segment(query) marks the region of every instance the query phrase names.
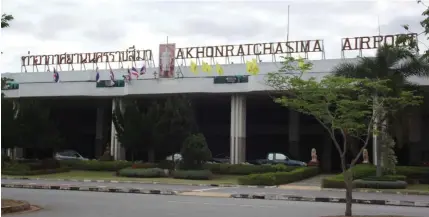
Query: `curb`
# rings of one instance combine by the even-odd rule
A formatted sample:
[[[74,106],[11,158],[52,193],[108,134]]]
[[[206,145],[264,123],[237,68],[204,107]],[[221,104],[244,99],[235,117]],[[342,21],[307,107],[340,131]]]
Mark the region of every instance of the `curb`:
[[[78,179],[59,179],[37,178],[15,177],[9,177],[5,176],[7,177],[1,177],[1,179],[12,180],[30,180],[51,181],[69,181],[74,182],[105,183],[120,183],[147,184],[154,184],[175,185],[181,185],[192,186],[213,187],[239,187],[260,188],[277,188],[277,186],[259,186],[245,185],[223,184],[201,184],[179,183],[175,183],[155,182],[151,182],[133,181],[129,181],[107,180],[100,180]]]
[[[96,186],[80,186],[58,185],[51,185],[29,184],[1,184],[1,187],[9,188],[13,188],[36,189],[56,190],[77,191],[84,191],[101,192],[122,193],[145,194],[168,195],[177,195],[177,191],[167,190],[152,189],[132,188],[120,188],[116,187]]]
[[[405,195],[429,195],[429,192],[427,191],[408,191],[410,192],[404,191],[387,190],[369,189],[353,189],[353,192],[370,193],[390,194]],[[347,190],[343,189],[327,188],[322,188],[321,191],[341,192],[345,192]]]
[[[22,203],[20,205],[12,206],[1,207],[1,214],[12,213],[24,211],[29,210],[31,207],[29,203],[25,201],[17,201]]]
[[[307,197],[290,195],[272,194],[232,194],[231,196],[232,198],[251,199],[274,200],[298,201],[315,202],[341,203],[346,203],[346,198],[322,197]],[[419,207],[429,207],[429,201],[408,201],[386,200],[376,200],[372,199],[368,200],[362,199],[352,199],[352,203],[357,204],[385,205],[392,206],[396,206]]]

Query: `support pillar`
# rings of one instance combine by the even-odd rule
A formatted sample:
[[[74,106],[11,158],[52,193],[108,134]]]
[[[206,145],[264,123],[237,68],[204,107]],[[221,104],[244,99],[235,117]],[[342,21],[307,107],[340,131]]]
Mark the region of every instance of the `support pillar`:
[[[23,156],[23,148],[19,148],[15,147],[13,150],[13,155],[15,159],[22,158]]]
[[[111,152],[113,156],[114,160],[124,160],[125,158],[125,149],[123,148],[118,140],[117,135],[116,129],[114,124],[112,120],[111,127]],[[124,111],[122,100],[117,98],[114,98],[112,101],[112,113],[115,111],[116,107],[116,102],[119,100],[120,109],[122,114]]]
[[[246,161],[246,98],[242,95],[234,94],[231,98],[231,121],[230,144],[230,164],[237,164],[242,163]]]
[[[105,110],[103,107],[98,107],[100,108],[97,108],[96,127],[95,146],[95,157],[98,158],[103,155],[104,150],[103,145],[104,120],[104,116]]]
[[[289,123],[288,127],[289,139],[289,150],[288,150],[292,158],[296,159],[300,159],[300,148],[299,144],[300,138],[300,119],[299,121],[300,116],[299,112],[293,110],[289,110]]]

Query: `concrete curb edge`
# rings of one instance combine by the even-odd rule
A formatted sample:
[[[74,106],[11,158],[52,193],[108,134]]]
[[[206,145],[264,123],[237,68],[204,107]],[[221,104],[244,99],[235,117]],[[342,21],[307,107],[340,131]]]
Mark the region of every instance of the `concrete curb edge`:
[[[97,183],[124,183],[145,184],[153,184],[178,185],[195,186],[216,187],[240,187],[259,188],[275,188],[278,186],[258,186],[244,185],[222,184],[199,184],[179,183],[175,183],[153,182],[131,181],[108,180],[101,180],[79,179],[58,179],[38,178],[34,178],[12,177],[4,176],[6,177],[2,177],[2,179],[11,180],[30,180],[51,181],[65,181],[76,182]]]
[[[252,199],[275,200],[297,201],[316,202],[342,203],[346,202],[345,198],[325,197],[314,197],[296,196],[292,195],[272,194],[232,194],[231,197],[233,198]],[[371,200],[363,199],[353,199],[353,204],[364,204],[381,205],[396,206],[419,207],[429,207],[429,201],[405,201],[389,200],[385,200],[369,199]]]

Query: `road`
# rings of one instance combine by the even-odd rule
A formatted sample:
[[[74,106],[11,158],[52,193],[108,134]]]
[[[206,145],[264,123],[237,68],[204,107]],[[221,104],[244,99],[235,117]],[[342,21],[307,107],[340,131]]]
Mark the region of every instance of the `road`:
[[[217,192],[235,194],[277,194],[301,196],[316,197],[328,197],[345,198],[345,192],[328,191],[308,190],[278,189],[280,188],[260,188],[238,187],[218,187],[196,186],[179,185],[157,184],[148,184],[126,183],[104,183],[84,182],[44,180],[12,180],[2,179],[1,183],[6,184],[18,183],[25,184],[34,183],[32,184],[51,185],[62,185],[85,186],[105,186],[112,187],[133,188],[137,188],[163,190],[171,190],[180,192],[191,191]],[[354,192],[353,197],[357,199],[363,199],[394,200],[421,201],[429,201],[429,195],[402,195],[392,194],[370,193]]]
[[[345,204],[327,203],[317,203],[286,201],[257,200],[184,196],[136,195],[138,194],[118,194],[99,192],[83,192],[19,189],[12,189],[2,188],[2,198],[7,198],[19,200],[26,200],[33,204],[40,205],[43,209],[39,211],[17,215],[14,217],[73,217],[77,216],[94,217],[116,217],[120,216],[133,217],[149,216],[154,217],[165,217],[169,216],[188,217],[202,217],[236,216],[257,217],[263,216],[268,217],[290,216],[299,217],[317,217],[329,215],[339,215],[343,214]],[[387,206],[362,205],[353,205],[354,214],[368,215],[373,214],[386,214],[405,215],[419,217],[427,216],[428,208],[395,207]]]

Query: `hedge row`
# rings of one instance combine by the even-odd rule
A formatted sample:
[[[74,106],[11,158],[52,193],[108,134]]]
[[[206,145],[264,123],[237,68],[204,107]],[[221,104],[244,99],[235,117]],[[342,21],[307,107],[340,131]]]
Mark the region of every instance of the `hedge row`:
[[[429,168],[425,167],[401,166],[396,167],[396,175],[387,175],[380,177],[376,177],[376,167],[372,165],[364,164],[359,164],[352,168],[351,170],[353,174],[353,180],[360,179],[364,181],[374,181],[378,182],[397,181],[406,181],[417,180],[421,183],[429,182]],[[322,188],[345,188],[344,178],[343,174],[339,174],[334,176],[329,177],[322,180]],[[401,182],[401,184],[397,184],[401,187],[403,183]],[[379,184],[372,184],[375,185],[381,185]],[[385,188],[384,186],[380,188]]]
[[[143,168],[152,168],[171,169],[175,167],[171,162],[163,161],[157,164],[153,163],[135,163],[127,161],[107,161],[89,160],[87,161],[61,161],[61,165],[64,166],[69,167],[74,170],[104,171],[117,171],[126,168],[136,168],[134,169]],[[257,173],[280,172],[288,172],[293,170],[297,168],[297,167],[281,165],[282,164],[274,165],[260,165],[238,164],[206,164],[205,169],[209,170],[215,174],[245,175],[253,174]]]
[[[178,179],[182,179],[201,180],[207,180],[212,179],[213,175],[211,171],[209,170],[178,170],[173,172],[172,177]]]
[[[407,186],[407,182],[399,180],[391,181],[393,180],[381,180],[383,181],[377,180],[372,180],[374,181],[367,180],[363,180],[359,179],[353,181],[353,188],[363,188],[382,189],[405,189]]]
[[[262,173],[277,172],[289,172],[297,168],[297,167],[290,166],[286,166],[282,164],[272,165],[262,165],[240,164],[206,164],[205,167],[212,172],[216,174],[220,174],[241,175],[245,175]]]
[[[297,181],[305,179],[316,175],[319,173],[319,169],[316,167],[301,167],[289,172],[275,172],[256,174],[252,174],[242,177],[238,178],[238,183],[242,185],[259,185],[268,186],[286,184]]]
[[[62,167],[62,168],[49,169],[35,170],[3,170],[0,172],[4,175],[13,175],[18,176],[35,175],[41,175],[58,173],[69,172],[70,170],[70,169],[66,167]]]
[[[164,177],[167,175],[166,174],[163,169],[157,168],[149,168],[145,169],[141,168],[126,168],[119,170],[117,174],[118,176],[129,177],[148,178]]]

